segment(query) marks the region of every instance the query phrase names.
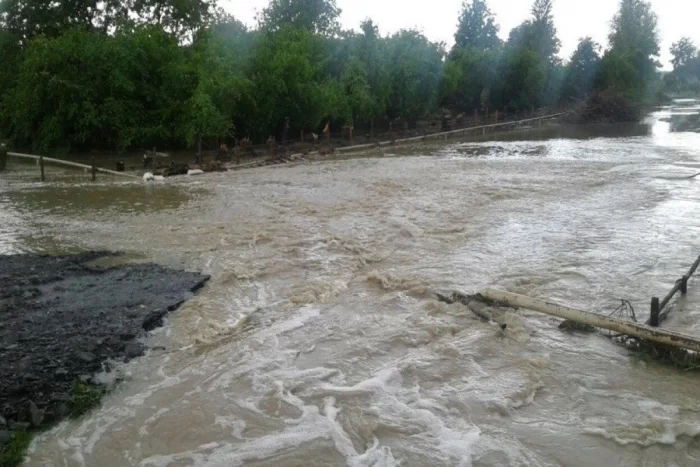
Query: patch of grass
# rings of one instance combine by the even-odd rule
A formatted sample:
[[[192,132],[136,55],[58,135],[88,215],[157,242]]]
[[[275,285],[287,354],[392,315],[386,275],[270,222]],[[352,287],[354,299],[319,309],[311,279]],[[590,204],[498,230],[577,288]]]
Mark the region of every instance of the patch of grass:
[[[29,446],[32,439],[32,434],[25,432],[12,432],[10,443],[0,448],[0,467],[14,467],[20,465],[24,459],[24,455]]]
[[[100,401],[103,394],[101,390],[82,382],[77,382],[74,386],[71,404],[71,418],[75,419],[84,415],[100,405]]]
[[[103,390],[81,382],[76,382],[74,386],[72,400],[70,404],[70,417],[74,419],[81,417],[100,405],[100,402],[103,395]],[[25,453],[29,446],[33,437],[32,433],[28,432],[12,432],[10,442],[0,448],[0,467],[14,467],[18,466],[23,462]],[[42,428],[48,429],[48,426],[42,426]]]

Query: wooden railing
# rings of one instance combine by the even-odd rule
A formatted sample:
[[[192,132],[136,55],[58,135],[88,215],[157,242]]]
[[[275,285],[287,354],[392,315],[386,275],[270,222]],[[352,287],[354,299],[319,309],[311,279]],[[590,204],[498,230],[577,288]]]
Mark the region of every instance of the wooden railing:
[[[91,178],[95,182],[97,172],[101,173],[137,179],[140,178],[135,175],[123,172],[118,172],[102,168],[96,166],[94,156],[92,159],[92,164],[88,165],[57,159],[34,155],[10,152],[7,152],[7,156],[39,161],[38,162],[41,180],[45,182],[45,171],[44,169],[45,163],[48,163],[90,170]]]

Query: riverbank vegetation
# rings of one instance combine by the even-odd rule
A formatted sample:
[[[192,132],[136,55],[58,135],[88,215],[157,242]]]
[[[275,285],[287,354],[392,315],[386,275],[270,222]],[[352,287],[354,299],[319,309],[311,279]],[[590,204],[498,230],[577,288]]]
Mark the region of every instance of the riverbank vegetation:
[[[10,138],[16,146],[32,147],[36,151],[167,147],[172,148],[194,147],[198,141],[228,142],[247,137],[259,143],[271,136],[299,135],[301,131],[320,133],[328,122],[333,127],[379,128],[398,118],[410,126],[444,107],[463,113],[524,112],[543,107],[569,107],[595,93],[618,96],[636,106],[654,100],[664,84],[677,91],[698,85],[697,50],[683,39],[674,48],[676,70],[663,81],[658,71],[659,41],[656,16],[646,0],[621,0],[611,28],[609,49],[604,51],[592,39],[584,37],[567,63],[559,58],[560,45],[552,11],[554,0],[534,0],[530,17],[511,31],[506,42],[499,37],[499,27],[485,0],[465,0],[458,18],[445,18],[446,25],[457,24],[454,46],[449,50],[412,28],[383,36],[370,18],[362,23],[358,31],[341,29],[336,0],[271,0],[252,29],[223,12],[216,0],[87,0],[56,2],[49,0],[0,0],[0,136]]]

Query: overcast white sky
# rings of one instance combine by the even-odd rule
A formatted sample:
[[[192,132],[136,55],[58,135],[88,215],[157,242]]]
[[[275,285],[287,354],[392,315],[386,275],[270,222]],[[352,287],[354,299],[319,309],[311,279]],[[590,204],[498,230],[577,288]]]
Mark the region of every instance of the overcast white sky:
[[[343,12],[340,20],[346,29],[358,29],[360,22],[367,17],[372,18],[379,27],[382,34],[391,33],[403,28],[418,27],[432,40],[452,44],[462,0],[336,0]],[[618,6],[618,0],[555,0],[555,18],[562,47],[561,56],[567,58],[573,52],[580,37],[589,35],[606,47],[610,22]],[[669,46],[683,36],[689,36],[700,46],[700,0],[650,0],[659,18],[659,26],[662,42],[662,61],[666,69],[670,68]],[[489,5],[501,27],[501,37],[507,38],[509,31],[528,17],[532,0],[488,0]],[[256,11],[265,7],[269,0],[222,0],[222,4],[241,21],[253,26]]]

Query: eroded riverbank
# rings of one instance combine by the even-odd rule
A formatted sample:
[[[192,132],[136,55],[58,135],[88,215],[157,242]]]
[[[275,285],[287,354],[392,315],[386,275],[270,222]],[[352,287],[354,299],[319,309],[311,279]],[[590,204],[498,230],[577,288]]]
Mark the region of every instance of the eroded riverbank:
[[[168,269],[152,264],[120,264],[120,256],[104,252],[89,252],[70,256],[0,255],[0,393],[0,430],[23,431],[42,429],[83,408],[76,407],[76,391],[80,391],[79,383],[103,386],[95,374],[112,371],[119,362],[127,362],[142,355],[146,347],[138,339],[162,324],[164,316],[177,308],[206,283],[208,276]]]

